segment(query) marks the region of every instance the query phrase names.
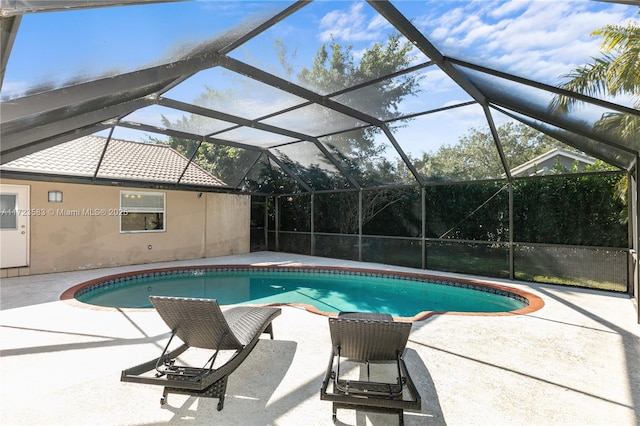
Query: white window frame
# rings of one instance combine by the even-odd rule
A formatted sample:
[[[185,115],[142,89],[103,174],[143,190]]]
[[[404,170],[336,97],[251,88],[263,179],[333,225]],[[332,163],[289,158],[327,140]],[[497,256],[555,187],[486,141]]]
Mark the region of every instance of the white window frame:
[[[154,233],[165,232],[167,231],[166,210],[166,192],[135,191],[131,190],[121,190],[119,195],[120,203],[120,219],[119,221],[120,233]],[[150,229],[128,230],[123,230],[122,224],[125,217],[131,213],[162,213],[163,220],[162,221],[163,229]],[[138,197],[140,198],[145,195],[150,196],[162,196],[162,208],[140,206],[142,207],[127,206],[123,204],[123,198],[131,196]]]

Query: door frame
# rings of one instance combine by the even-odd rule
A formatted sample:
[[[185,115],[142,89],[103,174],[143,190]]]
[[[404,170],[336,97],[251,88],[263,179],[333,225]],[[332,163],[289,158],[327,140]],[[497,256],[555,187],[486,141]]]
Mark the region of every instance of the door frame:
[[[17,218],[16,223],[17,228],[15,232],[18,233],[22,229],[25,238],[24,245],[25,246],[24,253],[19,265],[6,266],[2,266],[2,269],[21,268],[30,267],[30,214],[31,210],[30,205],[30,185],[7,184],[3,183],[0,186],[0,194],[18,194],[18,210],[16,213]],[[5,231],[0,230],[3,234]]]

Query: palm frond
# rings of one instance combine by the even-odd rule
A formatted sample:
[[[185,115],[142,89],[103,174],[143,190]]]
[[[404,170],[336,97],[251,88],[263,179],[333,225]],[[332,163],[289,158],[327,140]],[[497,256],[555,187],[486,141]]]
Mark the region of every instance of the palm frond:
[[[630,23],[626,26],[614,25],[608,25],[592,32],[592,35],[597,35],[602,36],[604,40],[601,44],[601,50],[604,52],[619,51],[623,51],[640,47],[640,28],[634,24]]]
[[[626,26],[614,25],[608,25],[593,32],[592,34],[602,36],[601,50],[612,59],[606,78],[608,82],[608,89],[610,94],[615,95],[622,93],[629,93],[635,95],[640,94],[640,26],[630,23]]]
[[[561,77],[569,80],[560,85],[561,88],[581,94],[591,96],[608,92],[607,77],[612,60],[608,57],[602,58],[594,58],[594,62],[577,68],[569,73]],[[551,109],[555,111],[566,112],[577,102],[577,98],[561,95],[556,95],[552,101],[551,105]]]
[[[596,122],[594,126],[594,130],[606,137],[613,137],[634,148],[638,148],[640,143],[640,117],[619,113],[608,113],[603,115],[601,119]]]

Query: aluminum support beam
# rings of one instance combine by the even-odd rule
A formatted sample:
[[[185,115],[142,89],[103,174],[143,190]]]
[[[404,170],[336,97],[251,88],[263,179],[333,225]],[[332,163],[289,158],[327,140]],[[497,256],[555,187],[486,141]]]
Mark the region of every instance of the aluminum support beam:
[[[316,238],[315,231],[315,193],[311,193],[310,208],[310,246],[311,244],[310,251],[310,255],[313,256],[315,255]]]
[[[65,134],[71,135],[71,139],[61,140],[63,142],[76,138],[74,131],[94,125],[106,124],[103,128],[115,123],[107,123],[131,112],[137,109],[152,104],[145,98],[117,105],[106,108],[56,120],[45,124],[31,127],[19,132],[2,136],[2,146],[0,150],[0,155],[4,155],[18,151],[21,151],[23,147],[34,147],[50,139]],[[2,165],[6,160],[2,158]]]
[[[73,108],[95,99],[108,99],[116,94],[122,94],[133,93],[129,99],[123,96],[123,101],[139,97],[139,92],[146,92],[152,94],[166,86],[172,81],[181,77],[185,74],[191,74],[201,70],[213,67],[217,64],[217,54],[206,54],[201,56],[115,76],[103,78],[17,99],[3,103],[3,111],[1,122],[3,126],[22,119],[39,116],[48,111]]]
[[[309,187],[307,183],[303,181],[281,161],[274,155],[270,151],[265,151],[270,159],[274,161],[280,167],[294,180],[305,190],[308,192],[313,192],[313,190]]]
[[[356,119],[366,124],[372,124],[381,127],[384,122],[374,117],[357,110],[344,105],[330,99],[326,96],[321,95],[288,81],[244,63],[228,57],[222,57],[220,60],[220,65],[228,69],[289,93]]]
[[[239,38],[225,47],[219,50],[219,54],[226,54],[258,35],[310,3],[309,0],[298,1],[285,9],[280,13],[264,22],[245,34],[245,35]]]
[[[406,166],[408,168],[419,185],[424,185],[424,182],[412,163],[407,156],[404,151],[400,146],[390,130],[386,124],[382,125],[382,129],[387,137],[390,141],[400,156],[402,160]]]
[[[562,96],[572,97],[579,101],[592,104],[615,111],[626,114],[634,115],[640,117],[640,111],[635,109],[603,100],[542,83],[489,68],[470,63],[452,58],[445,58],[450,62],[466,68],[474,70],[528,86],[532,87]]]
[[[7,64],[21,20],[21,16],[13,16],[11,17],[1,17],[0,20],[0,91],[2,88]]]
[[[0,4],[1,8],[0,12],[0,16],[13,16],[34,13],[46,12],[63,11],[74,9],[81,9],[144,4],[186,1],[184,0],[1,0]]]
[[[422,255],[421,264],[422,269],[427,269],[427,257],[426,234],[426,189],[423,185],[420,189],[421,191],[421,251]]]
[[[513,180],[509,177],[508,186],[508,203],[509,225],[509,278],[514,281],[515,277],[515,256],[514,235],[514,231],[515,223],[514,216],[515,212],[514,207],[514,189]]]
[[[200,141],[203,140],[203,136],[187,132],[177,130],[169,129],[134,122],[124,121],[120,121],[117,126],[138,130],[162,134],[173,137],[189,139],[196,141]],[[234,147],[253,151],[266,152],[263,148],[256,147],[251,145],[210,137],[205,137],[204,141],[216,144]]]
[[[358,192],[358,260],[361,261],[363,260],[362,255],[362,248],[363,226],[363,191],[361,188]]]
[[[510,167],[505,156],[502,146],[493,118],[491,114],[488,106],[483,105],[483,110],[489,126],[494,142],[495,146],[497,150],[504,170],[508,180],[511,181],[511,172]]]
[[[507,110],[495,107],[498,111],[539,131],[549,135],[568,145],[572,146],[588,154],[601,159],[614,166],[626,169],[630,168],[630,162],[622,164],[620,160],[611,156],[602,155],[602,153],[596,152],[585,145],[568,140],[566,136],[564,136],[558,132],[551,132],[547,129],[533,122],[526,122],[516,116]],[[596,135],[580,130],[566,129],[549,120],[541,114],[526,113],[518,110],[518,112],[529,118],[560,128],[565,131],[573,134],[577,137],[586,138],[601,145],[606,151],[613,147],[631,157],[636,155],[636,150],[619,144],[613,144],[600,138]]]
[[[258,120],[251,120],[214,110],[166,98],[161,98],[156,101],[160,105],[175,109],[224,121],[243,126],[281,135],[302,141],[307,141],[313,143],[323,154],[329,161],[333,165],[342,173],[352,186],[356,188],[360,188],[360,186],[335,157],[334,155],[330,153],[318,139],[312,136],[263,123]],[[218,132],[222,133],[228,129]],[[211,137],[212,135],[206,136]]]
[[[275,234],[275,251],[278,252],[280,251],[279,246],[279,240],[280,218],[280,213],[279,209],[280,203],[280,196],[275,196],[274,200],[275,212],[275,230],[274,228]]]
[[[61,134],[56,137],[50,138],[46,140],[31,144],[25,144],[20,146],[20,148],[0,153],[1,165],[19,158],[68,141],[74,139],[89,135],[94,133],[111,127],[111,124],[107,123],[99,123],[83,128],[75,129],[66,133]],[[31,173],[31,176],[37,177],[38,174]],[[7,172],[3,171],[2,173],[3,177]]]
[[[437,48],[403,15],[388,1],[368,0],[368,3],[381,15],[385,18],[421,51],[438,66],[455,82],[473,98],[478,102],[484,105],[486,101],[484,94],[477,89],[467,78],[462,75],[451,65]]]

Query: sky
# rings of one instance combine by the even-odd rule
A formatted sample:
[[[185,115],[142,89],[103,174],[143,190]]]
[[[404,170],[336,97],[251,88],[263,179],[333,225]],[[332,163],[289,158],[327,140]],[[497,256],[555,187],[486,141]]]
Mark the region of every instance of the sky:
[[[182,56],[200,41],[227,39],[223,35],[241,25],[248,18],[270,15],[291,3],[274,1],[228,1],[203,0],[196,1],[30,14],[24,16],[9,60],[1,95],[3,99],[21,96],[29,92],[64,86],[70,81],[87,80],[102,75],[132,71]],[[458,1],[453,0],[415,1],[391,2],[445,55],[553,85],[560,84],[562,75],[600,55],[599,50],[600,39],[589,33],[607,24],[623,24],[640,18],[637,7],[597,1],[576,0]],[[282,40],[287,47],[287,59],[296,72],[303,66],[308,67],[319,48],[332,40],[352,47],[356,61],[373,43],[384,42],[393,31],[392,26],[364,1],[315,1],[228,54],[235,58],[288,79],[273,47],[276,40]],[[441,144],[454,144],[469,128],[487,126],[481,108],[466,107],[415,120],[415,125],[398,132],[397,136],[403,149],[417,157],[422,151],[435,151]],[[407,113],[464,102],[471,99],[435,66],[423,70],[422,91],[426,96],[408,98],[398,106]],[[194,100],[208,85],[223,88],[237,84],[237,80],[216,70],[200,73],[167,95],[188,102]],[[273,109],[276,103],[296,102],[288,96],[279,96],[255,83],[245,83],[252,97],[237,100],[237,112],[252,111],[258,115]],[[426,56],[414,49],[414,63],[426,62]],[[130,130],[119,137],[136,138]],[[149,120],[157,120],[149,109]]]

